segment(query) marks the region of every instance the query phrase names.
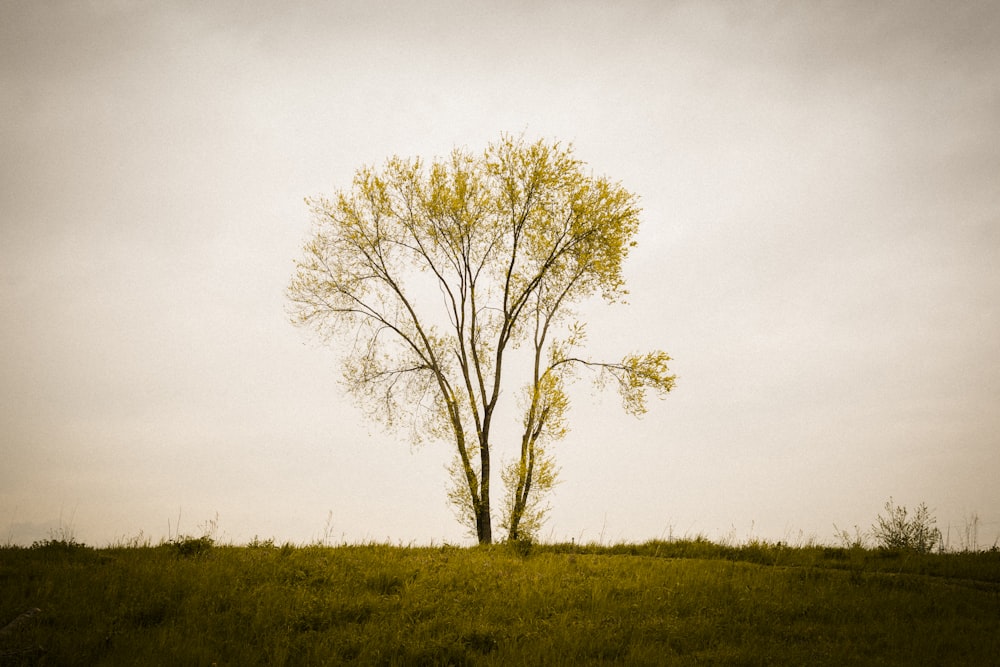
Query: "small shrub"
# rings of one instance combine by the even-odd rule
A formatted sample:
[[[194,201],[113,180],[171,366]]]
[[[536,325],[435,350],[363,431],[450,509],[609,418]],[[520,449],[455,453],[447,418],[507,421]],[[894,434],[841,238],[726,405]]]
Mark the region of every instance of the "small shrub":
[[[263,549],[268,550],[277,548],[272,537],[265,540],[260,540],[259,537],[255,536],[252,541],[247,544],[248,549]]]
[[[872,527],[872,534],[881,548],[888,550],[909,550],[921,553],[929,553],[942,543],[941,531],[934,527],[936,519],[925,503],[921,503],[912,517],[905,506],[895,506],[891,497],[885,504],[886,516],[878,515],[876,523]]]
[[[531,554],[534,544],[531,539],[523,538],[507,541],[508,547],[518,556],[522,558],[526,558]]]
[[[172,542],[171,546],[177,555],[183,557],[196,557],[204,555],[210,552],[214,545],[214,541],[211,537],[205,536],[196,538],[192,537],[179,537]]]
[[[73,538],[67,539],[49,539],[32,542],[31,549],[55,552],[67,552],[65,553],[91,549],[86,545],[77,541]]]

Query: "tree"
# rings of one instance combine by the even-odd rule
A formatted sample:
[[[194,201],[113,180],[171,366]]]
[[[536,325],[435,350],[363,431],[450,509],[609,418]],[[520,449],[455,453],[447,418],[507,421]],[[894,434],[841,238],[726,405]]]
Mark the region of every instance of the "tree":
[[[430,162],[392,157],[380,171],[368,166],[357,170],[352,186],[330,198],[306,199],[314,215],[315,229],[288,289],[294,323],[313,326],[325,340],[342,342],[345,385],[372,417],[391,427],[408,426],[413,440],[442,439],[454,443],[453,486],[448,495],[460,518],[484,544],[492,542],[491,474],[494,422],[509,360],[520,345],[530,350],[530,370],[521,395],[522,422],[519,452],[500,474],[507,491],[501,522],[510,540],[529,536],[545,513],[540,501],[556,480],[556,471],[549,447],[566,433],[567,384],[580,368],[593,369],[598,384],[615,383],[628,413],[643,414],[647,388],[665,394],[675,385],[665,352],[628,355],[616,362],[597,362],[582,355],[585,326],[573,320],[571,305],[597,293],[610,303],[626,295],[622,267],[640,223],[636,197],[616,183],[587,174],[569,145],[504,136],[479,155],[458,148],[447,158]]]

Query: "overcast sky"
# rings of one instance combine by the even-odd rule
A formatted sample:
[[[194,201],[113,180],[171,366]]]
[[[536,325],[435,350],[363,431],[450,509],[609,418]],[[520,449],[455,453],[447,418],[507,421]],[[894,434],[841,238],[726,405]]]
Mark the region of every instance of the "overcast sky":
[[[477,152],[505,132],[573,142],[578,157],[642,197],[643,225],[627,268],[631,305],[586,307],[595,354],[662,348],[673,356],[678,388],[638,421],[584,383],[575,394],[570,435],[555,447],[561,470],[545,539],[635,541],[671,536],[834,542],[834,527],[867,529],[888,498],[911,507],[926,501],[954,546],[974,512],[980,517],[980,545],[991,546],[1000,534],[1000,10],[996,2],[271,2],[1,1],[0,16],[0,542],[24,543],[66,533],[95,546],[140,534],[154,539],[199,533],[214,519],[222,540],[468,542],[445,502],[447,443],[412,448],[400,437],[368,424],[340,387],[337,353],[288,323],[285,289],[311,225],[303,198],[347,186],[356,168],[394,155],[434,157],[461,145]]]

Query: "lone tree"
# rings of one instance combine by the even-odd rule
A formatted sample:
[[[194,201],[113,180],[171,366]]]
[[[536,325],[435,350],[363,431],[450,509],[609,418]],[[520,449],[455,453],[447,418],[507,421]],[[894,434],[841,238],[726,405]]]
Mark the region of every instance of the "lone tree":
[[[598,386],[616,384],[628,414],[643,414],[647,388],[663,395],[674,387],[666,352],[630,354],[616,362],[595,361],[584,356],[585,325],[572,319],[571,305],[597,293],[610,303],[626,295],[622,267],[640,223],[636,197],[616,183],[587,174],[569,146],[542,140],[529,144],[521,138],[503,136],[479,155],[458,148],[445,160],[389,159],[381,171],[366,166],[357,171],[351,188],[330,198],[307,199],[315,218],[315,234],[307,244],[288,291],[295,324],[314,326],[325,341],[341,340],[346,385],[370,415],[390,427],[407,426],[415,442],[428,438],[454,441],[453,486],[448,495],[460,520],[485,544],[492,543],[491,470],[494,426],[504,373],[521,346],[525,380],[518,407],[522,412],[519,451],[500,471],[506,490],[500,521],[510,541],[530,537],[537,531],[546,509],[539,501],[556,481],[556,470],[548,446],[566,434],[567,383],[580,368],[593,369]]]

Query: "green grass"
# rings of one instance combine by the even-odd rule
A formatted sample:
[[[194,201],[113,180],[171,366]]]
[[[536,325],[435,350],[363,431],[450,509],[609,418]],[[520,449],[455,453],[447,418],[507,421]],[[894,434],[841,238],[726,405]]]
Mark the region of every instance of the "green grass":
[[[729,547],[698,539],[615,546],[536,545],[530,548],[391,547],[386,545],[277,547],[268,542],[239,547],[187,540],[171,544],[94,549],[60,541],[30,548],[0,548],[0,627],[36,606],[42,611],[0,634],[0,665],[327,665],[348,663],[384,665],[789,664],[829,665],[1000,664],[1000,553],[928,554],[757,543]]]

